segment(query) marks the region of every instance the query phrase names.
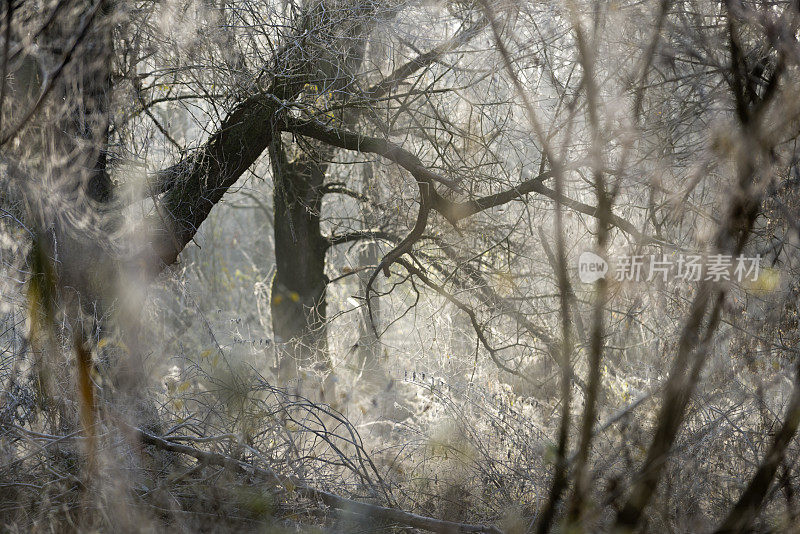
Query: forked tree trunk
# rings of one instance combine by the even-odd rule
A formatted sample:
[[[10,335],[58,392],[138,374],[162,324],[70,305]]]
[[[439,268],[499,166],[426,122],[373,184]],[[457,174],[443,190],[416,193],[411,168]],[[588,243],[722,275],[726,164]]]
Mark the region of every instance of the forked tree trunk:
[[[285,384],[296,379],[298,393],[307,393],[331,403],[335,399],[334,380],[327,350],[326,307],[326,289],[325,260],[328,243],[320,232],[321,208],[325,173],[335,149],[328,146],[320,147],[320,155],[293,149],[291,161],[279,135],[274,135],[269,150],[273,174],[274,225],[276,269],[271,288],[271,308],[273,333],[279,346],[278,379]],[[333,47],[318,50],[319,55],[314,64],[314,91],[320,94],[332,94],[347,87],[360,67],[363,58],[365,38],[373,24],[350,27],[351,34],[338,43],[344,50]],[[337,119],[350,125],[356,115],[336,112]],[[324,21],[327,16],[324,9],[318,13],[313,13],[308,20],[318,16]],[[323,374],[327,380],[320,382],[309,375]],[[310,386],[319,387],[318,393],[310,390]]]

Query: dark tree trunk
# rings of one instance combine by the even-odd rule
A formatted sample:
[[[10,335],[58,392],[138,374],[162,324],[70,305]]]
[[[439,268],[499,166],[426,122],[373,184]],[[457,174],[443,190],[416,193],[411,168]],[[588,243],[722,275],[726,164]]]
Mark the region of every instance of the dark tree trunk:
[[[301,383],[309,367],[328,378],[323,382],[309,381],[321,385],[320,398],[330,402],[334,401],[334,382],[327,350],[326,307],[325,293],[328,280],[325,274],[325,261],[328,242],[320,233],[321,208],[325,173],[336,148],[325,145],[318,146],[319,153],[303,151],[295,145],[287,150],[283,145],[279,134],[274,134],[269,148],[273,174],[274,223],[276,270],[271,289],[271,308],[273,332],[276,342],[280,344],[278,368],[279,379],[284,383],[296,378],[299,393],[304,391]],[[321,54],[314,66],[317,83],[312,90],[321,95],[342,90],[351,83],[363,60],[365,39],[359,38],[368,34],[372,26],[357,25],[351,29],[355,38],[342,41],[346,49],[328,57],[335,48],[320,50]],[[336,112],[337,118],[346,124],[353,124],[356,114]]]
[[[324,374],[329,372],[330,366],[327,356],[326,315],[325,291],[328,280],[325,273],[326,242],[320,232],[320,217],[324,171],[309,155],[303,154],[289,162],[277,136],[270,150],[273,169],[274,223],[276,270],[271,287],[271,306],[273,333],[280,348],[278,367],[279,379],[284,383],[297,379],[298,390],[302,391],[300,370],[313,370]]]

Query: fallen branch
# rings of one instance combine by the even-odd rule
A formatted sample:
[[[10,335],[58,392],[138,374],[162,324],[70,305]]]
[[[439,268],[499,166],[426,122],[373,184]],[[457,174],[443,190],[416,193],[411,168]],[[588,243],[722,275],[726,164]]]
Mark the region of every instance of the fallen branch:
[[[386,521],[424,530],[446,534],[467,533],[503,534],[501,530],[493,526],[468,524],[441,520],[390,508],[364,503],[346,498],[302,484],[294,477],[284,477],[269,469],[260,468],[217,453],[205,451],[163,439],[139,428],[128,426],[129,430],[135,433],[143,443],[155,446],[161,449],[190,456],[203,463],[227,468],[245,475],[256,476],[276,483],[279,491],[294,492],[304,497],[321,501],[329,507],[368,516],[372,519]]]

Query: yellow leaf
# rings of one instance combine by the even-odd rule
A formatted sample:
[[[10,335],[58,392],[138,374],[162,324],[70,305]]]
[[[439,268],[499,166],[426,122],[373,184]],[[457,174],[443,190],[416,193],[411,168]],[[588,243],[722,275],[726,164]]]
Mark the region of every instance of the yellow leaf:
[[[189,382],[182,382],[178,388],[177,387],[177,392],[182,393],[188,390],[190,385]]]
[[[513,274],[509,271],[501,271],[495,274],[496,286],[499,293],[504,296],[508,296],[512,294],[516,287],[516,285]]]
[[[765,268],[760,274],[755,282],[751,282],[751,287],[758,292],[770,292],[775,290],[778,288],[780,281],[780,271],[770,268]]]
[[[212,349],[207,349],[200,354],[200,358],[203,359],[207,358],[213,352]]]

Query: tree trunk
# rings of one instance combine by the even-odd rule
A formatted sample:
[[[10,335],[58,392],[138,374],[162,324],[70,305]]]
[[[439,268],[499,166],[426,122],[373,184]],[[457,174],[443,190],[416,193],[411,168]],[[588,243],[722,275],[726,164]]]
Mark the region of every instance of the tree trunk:
[[[366,300],[361,310],[361,319],[359,323],[358,353],[359,357],[358,365],[364,376],[370,377],[380,366],[378,339],[374,332],[380,328],[380,300],[373,294],[370,298],[370,307],[367,307]],[[364,243],[359,255],[359,266],[365,269],[358,272],[359,284],[359,293],[362,298],[366,296],[366,286],[373,270],[380,260],[381,256],[378,244],[372,240]]]
[[[368,308],[366,301],[361,309],[361,319],[359,323],[358,354],[358,365],[362,375],[369,379],[378,372],[380,363],[378,340],[375,333],[380,324],[380,302],[378,298],[371,296]],[[359,266],[365,269],[358,272],[359,286],[359,293],[362,298],[366,298],[366,286],[372,272],[369,266],[376,267],[380,259],[380,250],[376,241],[366,241],[362,246],[359,256]],[[372,205],[362,205],[363,227],[369,229],[377,226],[378,219]],[[368,162],[363,164],[363,178],[362,191],[370,191],[374,181],[372,163]]]
[[[290,163],[276,135],[276,142],[270,147],[274,184],[274,223],[276,270],[271,287],[271,306],[273,333],[279,347],[278,376],[282,383],[296,382],[298,393],[303,391],[303,378],[309,371],[327,374],[330,370],[330,363],[327,356],[326,315],[325,291],[328,280],[325,274],[326,243],[320,232],[320,215],[324,172],[309,155],[302,154]],[[323,387],[321,397],[330,396],[332,392]]]

